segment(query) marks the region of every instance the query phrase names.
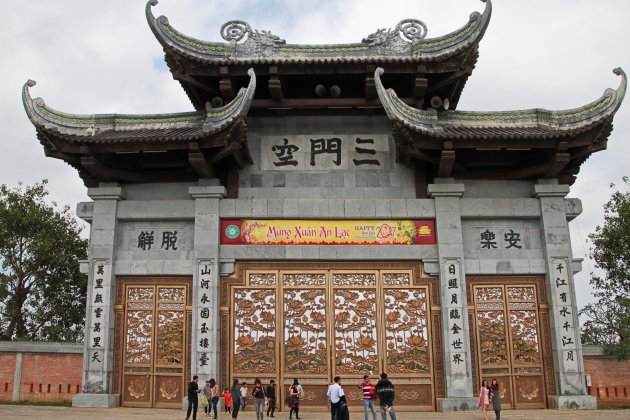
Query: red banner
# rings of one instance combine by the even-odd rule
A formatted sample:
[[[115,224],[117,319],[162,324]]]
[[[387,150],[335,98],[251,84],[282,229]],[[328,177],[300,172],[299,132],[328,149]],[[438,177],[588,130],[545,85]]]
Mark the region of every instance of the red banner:
[[[228,245],[423,245],[436,243],[434,220],[283,220],[244,219],[242,220],[221,220],[221,244]]]

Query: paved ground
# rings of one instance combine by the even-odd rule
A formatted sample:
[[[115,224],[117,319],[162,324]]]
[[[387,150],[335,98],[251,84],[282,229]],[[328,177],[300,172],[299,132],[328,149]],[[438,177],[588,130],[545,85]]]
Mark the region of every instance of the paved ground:
[[[0,405],[0,419],[38,419],[55,420],[59,419],[68,420],[80,419],[97,420],[150,419],[154,420],[169,419],[181,420],[185,419],[185,413],[180,410],[119,408],[109,409],[75,408]],[[630,410],[561,411],[553,410],[512,410],[502,412],[501,419],[556,419],[585,420],[608,419],[630,419]],[[401,420],[436,419],[445,420],[482,420],[484,416],[480,413],[398,413],[397,418]],[[325,413],[307,412],[300,413],[303,420],[329,420],[330,416]],[[247,412],[237,417],[241,420],[255,420],[255,413]],[[351,420],[363,420],[363,412],[354,412],[350,415]],[[275,418],[281,420],[288,420],[288,413],[277,413]],[[220,412],[218,420],[230,420],[231,416]],[[199,420],[211,419],[200,413]],[[494,414],[488,415],[489,420],[495,420]]]

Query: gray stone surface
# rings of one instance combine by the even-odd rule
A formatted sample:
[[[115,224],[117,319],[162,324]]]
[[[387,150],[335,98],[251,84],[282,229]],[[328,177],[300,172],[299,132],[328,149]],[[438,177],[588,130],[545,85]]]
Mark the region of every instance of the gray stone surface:
[[[593,410],[597,409],[597,398],[589,395],[570,395],[562,396],[552,396],[548,397],[548,405],[550,409],[569,410]]]
[[[448,413],[449,412],[470,412],[472,411],[479,412],[479,399],[474,397],[451,397],[447,398],[438,400],[437,409],[439,411]]]
[[[107,408],[119,407],[119,398],[118,394],[90,394],[82,393],[73,395],[72,400],[72,407]]]

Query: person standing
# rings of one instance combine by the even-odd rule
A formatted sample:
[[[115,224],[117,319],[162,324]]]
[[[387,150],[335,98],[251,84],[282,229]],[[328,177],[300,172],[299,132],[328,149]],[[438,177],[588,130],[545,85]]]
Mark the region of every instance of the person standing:
[[[198,408],[198,394],[200,391],[198,384],[199,379],[198,375],[194,375],[192,381],[188,385],[188,406],[186,420],[190,419],[191,412],[192,410],[192,419],[196,420],[196,415]]]
[[[371,410],[373,416],[373,420],[377,420],[377,416],[374,403],[375,388],[373,384],[369,380],[369,375],[364,375],[362,384],[359,386],[362,390],[363,395],[364,413],[364,420],[368,420],[368,409]]]
[[[234,379],[233,384],[231,389],[232,405],[232,418],[235,419],[237,418],[240,406],[241,397],[241,393],[238,379]]]
[[[275,380],[272,379],[267,387],[265,391],[265,397],[267,405],[267,411],[266,413],[268,417],[274,417],[274,414],[276,406],[276,387]]]
[[[209,402],[208,407],[207,414],[209,417],[211,407],[214,414],[214,419],[217,419],[217,406],[219,399],[219,388],[214,378],[210,378],[208,385],[210,389],[209,395],[207,395],[208,401]]]
[[[479,396],[479,403],[482,408],[484,420],[488,420],[487,416],[487,412],[490,402],[490,389],[487,380],[484,379],[482,382],[480,391]]]
[[[231,413],[232,401],[232,396],[229,389],[227,387],[223,392],[222,397],[223,395],[224,401],[224,408],[226,413]]]
[[[247,403],[247,398],[248,388],[246,382],[243,382],[240,391],[241,396],[240,397],[241,409],[244,413]]]
[[[389,413],[391,420],[396,420],[396,416],[393,403],[395,394],[394,393],[394,386],[388,378],[387,373],[381,373],[379,382],[376,384],[375,391],[379,398],[379,403],[381,412],[381,416],[382,420],[387,420],[387,413]]]
[[[295,411],[296,419],[300,419],[299,414],[300,395],[301,396],[300,390],[302,388],[297,379],[295,379],[289,390],[290,401],[289,408],[290,406],[289,419],[293,419],[292,418],[293,411],[294,413]]]
[[[211,396],[210,398],[211,391],[210,380],[207,380],[205,385],[202,389],[202,404],[205,414],[205,416],[209,416],[211,412],[211,402],[210,404]]]
[[[490,387],[490,391],[493,408],[496,416],[496,420],[500,420],[501,406],[501,399],[499,385],[497,379],[492,379]]]
[[[257,377],[254,382],[254,386],[251,395],[253,396],[254,400],[256,415],[256,420],[263,420],[264,415],[263,414],[264,409],[263,408],[265,400],[265,392],[262,385],[260,380]]]
[[[343,389],[340,384],[340,377],[336,376],[334,379],[334,383],[330,385],[327,392],[328,400],[330,401],[331,411],[331,420],[338,420],[339,414],[339,408],[341,404],[343,398],[345,401],[345,395]]]

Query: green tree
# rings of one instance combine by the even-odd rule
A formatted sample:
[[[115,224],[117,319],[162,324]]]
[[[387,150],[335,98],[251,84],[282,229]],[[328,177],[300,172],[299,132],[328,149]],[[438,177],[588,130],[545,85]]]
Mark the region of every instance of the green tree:
[[[87,258],[87,240],[79,238],[80,228],[67,207],[56,211],[56,203],[47,203],[46,179],[31,186],[23,187],[21,183],[13,190],[3,184],[0,188],[0,340],[28,340],[77,341],[83,337],[83,333],[87,280],[79,271],[79,260]]]
[[[604,222],[602,226],[597,226],[595,232],[588,236],[592,243],[591,252],[591,257],[595,262],[595,266],[604,272],[600,275],[591,274],[590,284],[595,288],[594,296],[598,299],[597,302],[586,305],[579,313],[589,318],[582,326],[582,342],[589,344],[604,344],[606,354],[616,357],[621,360],[627,360],[630,356],[630,200],[629,181],[628,177],[623,177],[623,181],[626,187],[626,191],[620,191],[612,184],[613,193],[610,199],[604,207]]]

